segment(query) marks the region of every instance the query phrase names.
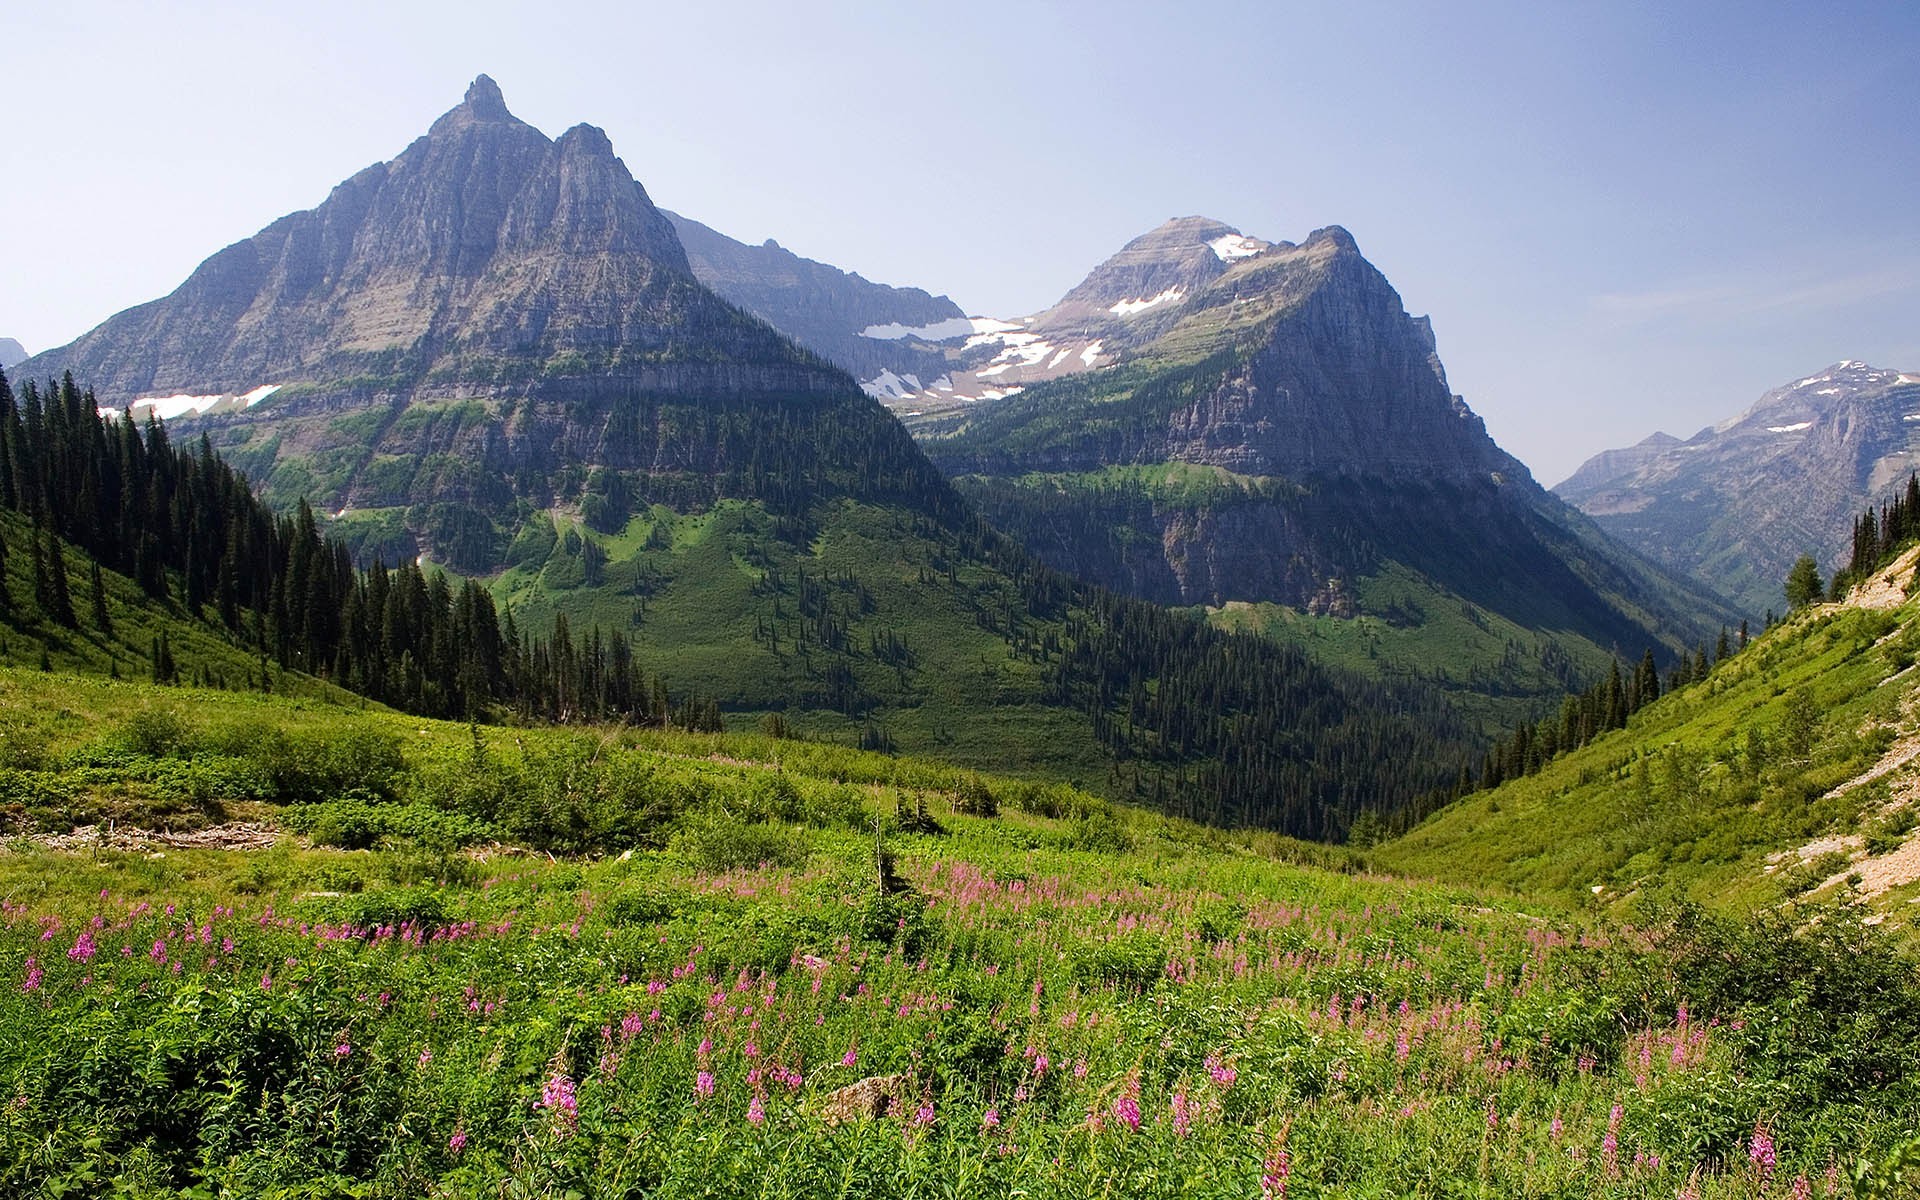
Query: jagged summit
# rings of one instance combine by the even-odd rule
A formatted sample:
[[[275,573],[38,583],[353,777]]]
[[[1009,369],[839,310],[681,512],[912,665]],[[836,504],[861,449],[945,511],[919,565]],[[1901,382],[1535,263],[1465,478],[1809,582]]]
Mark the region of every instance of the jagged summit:
[[[525,125],[507,109],[502,90],[491,77],[481,73],[469,86],[460,104],[437,119],[429,129],[429,137],[444,136],[476,124],[506,124]]]
[[[337,186],[319,207],[290,215],[211,257],[172,295],[120,314],[72,344],[30,359],[22,370],[47,376],[70,368],[112,406],[154,397],[220,397],[298,384],[274,403],[314,389],[476,391],[520,390],[559,377],[609,372],[681,388],[724,363],[734,387],[761,370],[759,386],[806,390],[842,387],[772,331],[741,315],[697,283],[677,235],[597,127],[581,123],[554,140],[511,114],[495,81],[482,74],[461,100],[394,159],[367,168]]]
[[[1034,327],[1056,331],[1095,332],[1109,329],[1125,338],[1125,324],[1146,315],[1163,316],[1228,271],[1234,263],[1273,248],[1273,244],[1246,236],[1224,222],[1201,216],[1173,218],[1126,243],[1052,307],[1031,320]]]

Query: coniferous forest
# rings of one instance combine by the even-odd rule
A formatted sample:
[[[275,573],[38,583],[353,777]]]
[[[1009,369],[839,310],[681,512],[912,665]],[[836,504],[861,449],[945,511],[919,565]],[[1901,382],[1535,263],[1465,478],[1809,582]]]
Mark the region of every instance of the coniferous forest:
[[[309,504],[275,515],[202,436],[189,449],[173,445],[163,424],[101,414],[91,393],[70,378],[12,389],[0,374],[0,502],[32,519],[31,556],[53,560],[67,544],[243,645],[266,666],[302,672],[419,715],[572,722],[615,720],[716,730],[722,723],[722,700],[641,671],[622,631],[572,630],[563,614],[538,633],[521,628],[480,583],[406,561],[358,566],[346,546],[325,536]],[[975,617],[1003,638],[1013,656],[1039,668],[1045,702],[1086,714],[1108,769],[1107,791],[1177,815],[1337,841],[1360,811],[1391,813],[1451,782],[1476,752],[1470,734],[1437,696],[1414,685],[1371,682],[1336,675],[1299,651],[1120,596],[1053,571],[972,517],[937,474],[922,469],[914,496],[918,527],[956,559],[985,565],[1012,585]],[[817,667],[823,696],[853,688],[843,660],[858,648],[827,645]],[[76,619],[70,599],[37,597],[48,620],[71,625]],[[789,497],[778,519],[804,527],[805,509]],[[155,645],[156,678],[172,678],[167,645]],[[883,722],[866,740],[887,744]],[[875,643],[872,656],[902,653]]]
[[[51,581],[36,599],[43,616],[70,627],[77,619],[64,583],[63,545],[79,547],[96,562],[135,581],[147,596],[212,622],[259,656],[262,682],[269,664],[322,677],[359,694],[417,714],[472,717],[498,706],[526,718],[566,723],[606,720],[716,728],[719,717],[712,701],[686,697],[675,707],[661,680],[642,677],[621,632],[573,634],[562,615],[544,637],[520,629],[481,586],[404,562],[358,570],[345,547],[322,536],[307,503],[289,516],[274,515],[202,437],[190,450],[173,446],[162,423],[101,416],[92,395],[68,377],[43,389],[27,380],[17,396],[0,373],[0,505],[28,515],[34,530],[24,551],[34,562],[34,578]],[[163,644],[155,646],[155,677],[171,679]]]

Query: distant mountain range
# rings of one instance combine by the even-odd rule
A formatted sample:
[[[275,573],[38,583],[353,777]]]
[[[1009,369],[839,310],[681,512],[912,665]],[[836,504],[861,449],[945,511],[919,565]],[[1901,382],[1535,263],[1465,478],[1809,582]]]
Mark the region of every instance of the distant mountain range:
[[[1920,375],[1847,360],[1767,393],[1748,411],[1685,439],[1658,432],[1634,447],[1600,453],[1554,489],[1615,537],[1658,561],[1704,581],[1732,598],[1750,615],[1784,608],[1782,582],[1796,557],[1811,553],[1829,569],[1845,562],[1853,521],[1868,504],[1880,502],[1920,464]]]
[[[29,356],[24,347],[16,340],[12,338],[0,338],[0,369],[10,369],[18,363],[26,360]]]

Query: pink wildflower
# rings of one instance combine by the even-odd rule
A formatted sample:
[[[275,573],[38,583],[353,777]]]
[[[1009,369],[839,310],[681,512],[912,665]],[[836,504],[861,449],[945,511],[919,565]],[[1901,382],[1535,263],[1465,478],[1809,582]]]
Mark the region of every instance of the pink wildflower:
[[[757,1125],[764,1123],[766,1117],[764,1105],[761,1096],[755,1095],[751,1100],[747,1112],[747,1118],[750,1123]]]
[[[349,1057],[352,1052],[352,1048],[350,1042],[344,1039],[334,1048],[334,1056],[338,1059],[343,1059]]]
[[[1193,1111],[1184,1091],[1177,1091],[1172,1098],[1171,1105],[1173,1116],[1173,1126],[1177,1136],[1185,1138],[1190,1135],[1193,1116]]]
[[[712,1096],[715,1090],[715,1077],[711,1072],[703,1070],[697,1073],[695,1083],[696,1098],[704,1098]]]
[[[1776,1148],[1769,1131],[1761,1124],[1757,1124],[1751,1137],[1748,1152],[1750,1161],[1754,1164],[1756,1175],[1763,1188],[1777,1165]]]
[[[1115,1118],[1130,1131],[1137,1131],[1141,1123],[1141,1113],[1137,1099],[1129,1094],[1121,1094],[1112,1103],[1112,1111]]]
[[[536,1103],[536,1107],[547,1109],[554,1117],[563,1134],[571,1131],[577,1121],[578,1111],[575,1082],[565,1074],[557,1071],[544,1083],[541,1099]]]
[[[1286,1144],[1290,1126],[1290,1121],[1276,1135],[1272,1146],[1263,1162],[1263,1173],[1261,1179],[1261,1192],[1263,1200],[1284,1200],[1291,1171],[1291,1156]]]
[[[463,1151],[467,1143],[467,1136],[463,1127],[457,1129],[449,1139],[448,1146],[450,1152],[457,1155]]]
[[[25,961],[26,973],[21,989],[23,993],[28,993],[38,989],[44,976],[44,971],[38,964],[34,957],[30,957]]]
[[[1001,1117],[996,1107],[989,1107],[985,1112],[982,1118],[981,1125],[983,1130],[997,1128],[1001,1123]]]
[[[83,963],[90,962],[97,952],[97,946],[90,932],[83,930],[67,953],[70,960]]]

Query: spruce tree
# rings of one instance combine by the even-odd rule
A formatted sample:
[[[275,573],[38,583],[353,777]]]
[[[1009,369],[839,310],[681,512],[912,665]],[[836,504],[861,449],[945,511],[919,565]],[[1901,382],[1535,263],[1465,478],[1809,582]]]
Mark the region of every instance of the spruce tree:
[[[77,627],[77,619],[72,606],[61,540],[50,528],[47,534],[46,573],[48,581],[48,604],[45,611],[50,618],[60,624],[69,628]]]
[[[1815,559],[1810,555],[1803,554],[1794,564],[1785,582],[1784,591],[1788,609],[1792,611],[1820,601],[1824,594],[1824,588]]]
[[[92,618],[95,626],[103,635],[112,636],[112,625],[108,609],[102,573],[98,562],[93,562],[90,569],[90,579]]]

